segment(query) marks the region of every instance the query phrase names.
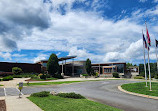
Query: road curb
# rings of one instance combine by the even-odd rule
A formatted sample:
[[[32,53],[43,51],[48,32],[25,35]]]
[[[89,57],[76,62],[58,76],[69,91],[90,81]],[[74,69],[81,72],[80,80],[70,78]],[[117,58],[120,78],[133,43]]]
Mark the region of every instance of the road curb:
[[[147,98],[154,99],[158,100],[158,97],[152,96],[141,94],[130,92],[123,89],[121,88],[123,87],[119,86],[118,87],[119,90],[128,94],[135,95],[136,96],[143,97]]]

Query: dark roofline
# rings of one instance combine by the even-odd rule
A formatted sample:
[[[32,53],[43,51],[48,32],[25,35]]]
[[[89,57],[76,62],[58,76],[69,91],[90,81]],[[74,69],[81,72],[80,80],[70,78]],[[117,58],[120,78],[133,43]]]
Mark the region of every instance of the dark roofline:
[[[70,59],[76,58],[78,56],[65,56],[67,57],[61,57],[57,59],[60,61]]]
[[[92,65],[98,65],[101,64],[99,65],[111,64],[126,64],[126,62],[110,62],[108,63],[92,63]]]
[[[67,56],[65,57],[59,57],[58,59],[59,61],[71,59],[78,57],[76,56]],[[48,60],[39,60],[41,61],[37,61],[36,63],[43,62],[48,62]]]
[[[13,62],[0,62],[0,63],[4,63],[15,64],[30,64],[33,65],[38,63],[25,63]]]

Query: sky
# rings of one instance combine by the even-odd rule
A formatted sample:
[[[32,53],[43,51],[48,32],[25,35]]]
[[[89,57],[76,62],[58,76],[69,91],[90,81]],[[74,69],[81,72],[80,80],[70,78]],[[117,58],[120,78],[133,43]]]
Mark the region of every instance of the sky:
[[[55,53],[58,57],[78,55],[75,60],[86,60],[87,58],[91,59],[92,63],[119,62],[129,62],[134,64],[138,64],[143,63],[143,51],[142,30],[146,36],[146,32],[145,21],[146,21],[148,30],[151,38],[150,57],[150,62],[156,62],[155,49],[155,38],[158,39],[158,0],[0,0],[0,61],[5,62],[34,63],[40,60],[48,59],[51,53]],[[146,51],[146,60],[147,58],[147,49]]]

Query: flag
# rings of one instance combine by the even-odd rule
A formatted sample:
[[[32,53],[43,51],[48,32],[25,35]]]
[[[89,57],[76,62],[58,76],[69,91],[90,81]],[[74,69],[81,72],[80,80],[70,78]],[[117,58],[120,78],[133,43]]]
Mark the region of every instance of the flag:
[[[158,46],[158,42],[155,38],[155,42],[157,48]]]
[[[143,42],[145,46],[146,49],[147,47],[147,45],[146,40],[144,36],[144,33],[143,36]]]
[[[148,45],[151,46],[151,43],[149,33],[147,27],[146,28],[146,34],[148,42]]]

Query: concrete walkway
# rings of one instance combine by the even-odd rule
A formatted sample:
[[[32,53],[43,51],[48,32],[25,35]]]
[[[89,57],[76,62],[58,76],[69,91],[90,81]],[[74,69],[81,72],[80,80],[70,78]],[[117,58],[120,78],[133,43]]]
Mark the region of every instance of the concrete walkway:
[[[5,89],[4,90],[5,95],[4,97],[0,97],[0,100],[5,99],[7,111],[42,111],[38,106],[26,98],[28,95],[27,96],[23,95],[22,94],[22,98],[20,98],[18,97],[18,93],[19,93],[17,88],[18,88],[17,84],[20,82],[26,82],[24,81],[30,78],[14,78],[14,80],[6,81],[4,81],[0,82],[0,84],[5,85],[0,87]],[[5,90],[9,88],[13,90],[9,91],[6,91],[8,90]],[[13,94],[10,94],[11,93]],[[12,95],[14,96],[11,96]]]
[[[26,98],[26,96],[24,96],[21,98],[20,98],[17,96],[6,96],[5,98],[7,109],[7,111],[42,111],[39,107]]]

